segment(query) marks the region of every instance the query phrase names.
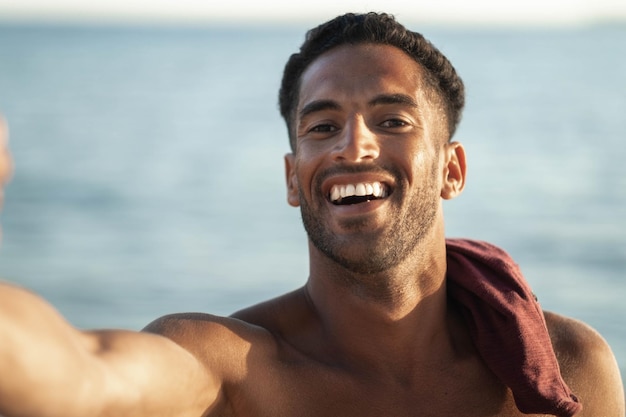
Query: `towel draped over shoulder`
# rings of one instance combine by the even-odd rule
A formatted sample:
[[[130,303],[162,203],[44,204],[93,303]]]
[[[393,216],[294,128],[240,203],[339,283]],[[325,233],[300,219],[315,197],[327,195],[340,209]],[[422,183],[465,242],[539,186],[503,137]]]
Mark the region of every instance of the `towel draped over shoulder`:
[[[486,242],[462,239],[447,239],[447,286],[449,297],[460,305],[474,343],[483,360],[493,373],[511,389],[518,409],[526,414],[549,414],[561,417],[572,417],[582,409],[582,405],[563,380],[547,329],[543,312],[518,266],[505,251]]]

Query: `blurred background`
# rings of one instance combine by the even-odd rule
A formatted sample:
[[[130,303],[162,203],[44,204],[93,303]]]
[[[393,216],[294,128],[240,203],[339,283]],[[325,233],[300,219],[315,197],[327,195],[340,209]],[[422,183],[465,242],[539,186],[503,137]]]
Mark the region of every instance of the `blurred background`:
[[[17,173],[8,188],[1,220],[5,236],[0,253],[0,277],[26,286],[45,296],[76,326],[139,329],[156,317],[170,312],[197,311],[225,314],[303,285],[308,273],[306,239],[297,210],[286,205],[282,157],[289,150],[285,128],[277,110],[277,92],[284,63],[302,42],[305,30],[346,11],[388,11],[411,29],[422,32],[450,58],[467,85],[467,109],[455,139],[464,143],[468,153],[469,181],[463,196],[445,204],[448,235],[484,239],[502,246],[516,258],[544,308],[583,320],[599,330],[613,347],[623,373],[626,369],[626,119],[626,3],[622,1],[417,1],[408,6],[396,1],[342,2],[340,7],[328,3],[264,2],[262,8],[238,0],[209,5],[204,1],[0,1],[0,111],[8,118]]]

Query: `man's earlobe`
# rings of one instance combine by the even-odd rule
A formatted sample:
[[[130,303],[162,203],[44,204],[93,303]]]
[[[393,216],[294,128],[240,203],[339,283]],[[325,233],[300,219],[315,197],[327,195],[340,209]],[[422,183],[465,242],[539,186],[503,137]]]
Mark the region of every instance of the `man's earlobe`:
[[[452,142],[445,145],[445,154],[443,183],[441,193],[441,197],[444,199],[451,199],[456,197],[463,191],[466,180],[466,164],[465,151],[461,143],[456,142]]]
[[[289,153],[285,155],[285,170],[287,190],[287,200],[290,205],[297,208],[300,204],[299,194],[298,183],[295,171],[295,157],[293,153]]]

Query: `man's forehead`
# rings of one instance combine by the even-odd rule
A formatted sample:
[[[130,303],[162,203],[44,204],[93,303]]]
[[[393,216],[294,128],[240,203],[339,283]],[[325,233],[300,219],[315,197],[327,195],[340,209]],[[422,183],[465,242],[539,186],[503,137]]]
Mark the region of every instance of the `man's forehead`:
[[[325,53],[312,62],[302,75],[300,86],[298,109],[311,100],[327,100],[333,97],[340,99],[349,99],[361,96],[368,101],[371,97],[383,94],[402,94],[416,96],[419,92],[422,82],[423,69],[417,62],[404,52],[393,46],[378,44],[359,44],[357,45],[343,45]]]

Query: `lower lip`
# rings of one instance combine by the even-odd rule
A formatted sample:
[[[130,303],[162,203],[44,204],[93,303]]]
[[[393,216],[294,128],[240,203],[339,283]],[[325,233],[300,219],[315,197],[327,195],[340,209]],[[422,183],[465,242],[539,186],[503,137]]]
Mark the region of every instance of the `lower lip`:
[[[328,203],[331,207],[331,210],[339,215],[347,216],[356,215],[361,215],[369,213],[374,211],[381,207],[386,201],[386,199],[379,199],[377,200],[373,200],[366,202],[357,204],[345,205],[336,205],[330,202]]]

